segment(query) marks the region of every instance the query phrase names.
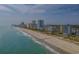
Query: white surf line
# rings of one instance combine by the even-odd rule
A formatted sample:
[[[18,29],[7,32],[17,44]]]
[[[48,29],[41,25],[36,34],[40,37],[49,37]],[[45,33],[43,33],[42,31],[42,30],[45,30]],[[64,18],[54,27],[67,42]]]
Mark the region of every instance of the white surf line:
[[[26,33],[27,32],[21,32],[26,36],[32,37],[32,40],[38,44],[41,44],[39,45],[43,46],[53,53],[55,53],[59,54],[60,53],[56,51],[50,47],[46,44],[39,41],[32,36]]]
[[[31,37],[34,42],[41,45],[42,46],[43,46],[51,52],[54,53],[58,54],[60,53],[56,51],[52,48],[46,44],[39,41],[31,35],[30,35],[27,33],[20,30],[20,28],[15,28],[24,34],[26,36],[27,36]]]

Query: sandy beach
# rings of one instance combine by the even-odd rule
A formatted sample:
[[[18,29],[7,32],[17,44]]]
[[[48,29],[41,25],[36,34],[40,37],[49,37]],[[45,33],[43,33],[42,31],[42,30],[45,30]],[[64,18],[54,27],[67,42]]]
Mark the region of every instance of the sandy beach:
[[[45,44],[46,44],[53,49],[50,50],[55,49],[53,50],[58,51],[55,53],[60,53],[64,54],[67,53],[65,54],[69,53],[74,54],[78,54],[79,52],[79,46],[75,44],[64,40],[65,39],[62,40],[57,38],[57,37],[49,35],[39,32],[35,31],[22,28],[19,28],[19,30],[25,32],[29,34],[35,38],[38,38],[36,39],[40,41]]]

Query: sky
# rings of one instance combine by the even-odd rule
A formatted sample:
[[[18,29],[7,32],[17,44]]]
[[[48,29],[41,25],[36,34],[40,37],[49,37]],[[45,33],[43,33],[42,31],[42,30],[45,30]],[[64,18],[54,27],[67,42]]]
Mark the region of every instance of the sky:
[[[0,25],[4,25],[19,24],[21,22],[29,23],[33,20],[37,20],[37,22],[40,18],[41,19],[45,21],[45,24],[79,24],[79,5],[77,4],[0,4]]]

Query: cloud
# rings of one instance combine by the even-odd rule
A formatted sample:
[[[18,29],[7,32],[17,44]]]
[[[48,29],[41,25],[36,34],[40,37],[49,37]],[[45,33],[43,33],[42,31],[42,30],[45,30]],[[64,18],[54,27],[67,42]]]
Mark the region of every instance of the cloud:
[[[3,5],[0,5],[0,11],[12,11],[10,9]]]
[[[59,4],[61,5],[55,4],[42,4],[44,5],[40,4],[29,4],[31,5],[27,4],[29,5],[25,4],[2,4],[4,5],[0,5],[0,19],[4,20],[2,19],[6,20],[6,24],[7,22],[12,23],[14,23],[12,22],[17,23],[23,21],[30,22],[30,20],[37,19],[35,20],[41,19],[45,19],[45,22],[47,19],[47,24],[49,21],[49,25],[51,22],[51,24],[55,23],[59,24],[64,23],[66,22],[67,23],[73,22],[72,23],[77,23],[73,21],[77,20],[75,21],[77,21],[78,24],[79,23],[78,18],[79,20],[79,5],[65,5]]]
[[[40,4],[34,5],[36,4],[31,5],[30,3],[30,5],[24,4],[17,4],[19,5],[13,4],[14,5],[10,4],[12,5],[6,5],[2,4],[4,5],[0,5],[0,10],[4,11],[8,12],[6,11],[19,14],[41,14],[39,13],[43,14],[42,13],[55,14],[64,14],[76,12],[79,12],[79,5],[59,5],[53,4],[55,5],[49,4],[48,5],[44,4],[45,5]]]
[[[47,4],[43,5],[41,4],[33,5],[35,4],[31,5],[20,4],[16,5],[17,4],[10,5],[6,5],[2,4],[4,5],[0,5],[1,6],[0,10],[8,11],[8,12],[20,14],[36,14],[45,13],[49,11],[46,11],[51,9],[53,13],[57,12],[56,13],[58,12],[57,8],[58,8],[62,5],[45,5]],[[55,9],[56,9],[56,10],[55,11]],[[59,9],[59,11],[60,11],[60,10]]]
[[[59,7],[55,9],[54,9],[51,11],[49,11],[55,14],[66,14],[78,12],[79,14],[79,5],[63,5]]]
[[[19,5],[21,4],[17,5],[13,4],[15,5],[2,5],[13,12],[19,13],[19,14],[32,13],[42,13],[46,11],[43,9],[39,9],[39,7],[43,6],[41,5],[23,5],[25,4]]]

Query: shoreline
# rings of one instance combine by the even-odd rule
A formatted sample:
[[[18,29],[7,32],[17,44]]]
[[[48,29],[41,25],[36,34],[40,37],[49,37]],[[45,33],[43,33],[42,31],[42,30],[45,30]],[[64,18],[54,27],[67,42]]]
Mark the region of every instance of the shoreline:
[[[79,53],[79,46],[73,43],[68,42],[64,40],[62,40],[52,36],[49,36],[45,34],[38,32],[26,29],[22,28],[19,28],[19,31],[24,31],[22,32],[27,33],[33,37],[37,39],[35,40],[37,40],[43,43],[55,51],[59,52],[57,54],[61,53],[62,54],[71,54],[69,53],[74,54],[72,53],[77,54]]]
[[[44,42],[30,34],[25,32],[20,29],[22,28],[15,28],[18,30],[26,36],[32,37],[32,40],[36,43],[42,46],[48,50],[50,52],[47,54],[53,54],[51,53],[58,54],[60,53],[54,50],[56,49],[51,49],[53,48],[49,47],[48,43],[47,45],[46,42]]]

